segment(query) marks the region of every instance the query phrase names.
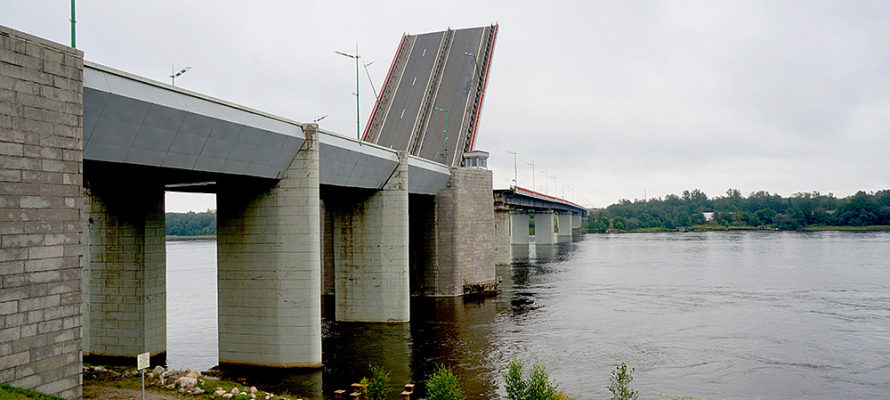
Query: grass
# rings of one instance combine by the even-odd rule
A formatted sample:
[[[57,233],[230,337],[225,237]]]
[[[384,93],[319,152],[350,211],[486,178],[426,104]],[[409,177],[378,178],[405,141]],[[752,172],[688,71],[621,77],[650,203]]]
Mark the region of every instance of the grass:
[[[48,395],[34,391],[12,387],[4,384],[5,385],[0,385],[0,400],[23,400],[27,399],[48,400],[64,400],[59,397]]]
[[[167,235],[166,238],[167,241],[179,241],[202,240],[214,240],[218,237],[215,235],[207,235],[191,236],[187,236]]]

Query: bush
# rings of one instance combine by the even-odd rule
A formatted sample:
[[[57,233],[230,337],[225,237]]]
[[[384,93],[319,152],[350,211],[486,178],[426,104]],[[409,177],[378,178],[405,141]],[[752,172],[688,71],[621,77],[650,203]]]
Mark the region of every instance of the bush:
[[[539,364],[534,364],[531,373],[527,379],[523,378],[523,370],[524,366],[522,362],[514,359],[509,362],[507,372],[503,375],[505,382],[505,390],[507,393],[507,399],[512,400],[557,400],[557,384],[549,379],[549,375],[546,371],[545,367]]]
[[[429,400],[464,400],[465,396],[463,395],[461,386],[457,378],[450,369],[440,364],[427,383],[428,397]]]
[[[366,377],[362,378],[361,382],[366,392],[367,400],[386,400],[392,390],[388,387],[390,379],[389,373],[379,366],[370,365],[371,378]]]
[[[613,393],[612,400],[638,400],[638,392],[633,390],[630,385],[633,379],[632,374],[636,369],[632,368],[628,371],[626,364],[622,362],[622,363],[616,365],[616,369],[612,373],[610,380],[610,385],[607,387],[609,391]]]

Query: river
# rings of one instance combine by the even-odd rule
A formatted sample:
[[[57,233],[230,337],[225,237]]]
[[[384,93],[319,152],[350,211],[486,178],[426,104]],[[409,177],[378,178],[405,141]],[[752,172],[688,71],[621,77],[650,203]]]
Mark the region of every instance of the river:
[[[503,367],[512,357],[545,365],[561,391],[579,399],[602,399],[612,397],[607,389],[609,374],[617,361],[635,368],[633,385],[643,399],[787,399],[890,398],[890,233],[818,232],[714,232],[688,233],[584,235],[571,244],[543,246],[519,253],[511,266],[498,267],[498,273],[504,280],[500,296],[483,300],[413,298],[411,324],[335,323],[328,303],[325,307],[323,354],[325,366],[322,373],[288,378],[276,387],[320,396],[320,381],[325,395],[359,380],[371,362],[390,370],[395,384],[423,381],[438,363],[451,366],[460,377],[469,399],[497,397]],[[167,242],[168,365],[175,368],[211,368],[217,361],[215,241]]]

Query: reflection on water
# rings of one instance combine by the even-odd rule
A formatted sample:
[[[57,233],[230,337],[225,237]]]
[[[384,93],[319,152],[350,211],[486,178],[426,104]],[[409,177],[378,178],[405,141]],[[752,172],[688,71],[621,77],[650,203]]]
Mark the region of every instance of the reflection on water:
[[[325,301],[322,372],[291,375],[278,384],[279,376],[264,374],[249,378],[252,382],[274,384],[273,390],[286,390],[315,397],[328,396],[367,375],[370,363],[389,369],[394,390],[407,382],[422,383],[439,363],[452,367],[461,379],[469,399],[497,397],[501,370],[512,357],[545,365],[564,392],[579,398],[608,398],[608,375],[614,363],[623,361],[636,368],[634,386],[645,400],[667,397],[722,398],[883,398],[890,388],[890,233],[826,233],[725,232],[719,233],[588,235],[573,243],[513,247],[514,264],[498,267],[502,293],[495,298],[412,298],[412,322],[401,324],[342,323],[333,321],[330,298]],[[196,337],[174,320],[168,322],[168,362],[179,369],[190,366],[209,368],[204,360],[215,357],[216,338],[206,336],[179,352],[183,337]],[[193,269],[169,266],[167,279],[190,279]],[[189,324],[208,324],[203,319]],[[198,327],[209,332],[210,325]]]

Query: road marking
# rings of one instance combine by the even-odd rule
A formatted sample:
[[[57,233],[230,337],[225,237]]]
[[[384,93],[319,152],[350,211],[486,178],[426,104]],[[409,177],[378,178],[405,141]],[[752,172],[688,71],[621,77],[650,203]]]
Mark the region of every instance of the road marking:
[[[423,56],[425,56],[426,50],[428,49],[424,48],[422,55]]]
[[[404,107],[401,113],[400,118],[400,119],[403,118],[405,111]]]
[[[415,76],[412,82],[412,86],[415,84],[416,80],[416,76]]]

